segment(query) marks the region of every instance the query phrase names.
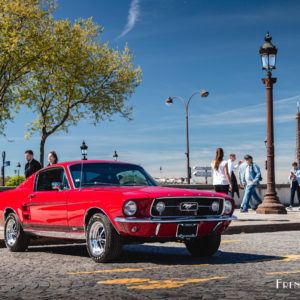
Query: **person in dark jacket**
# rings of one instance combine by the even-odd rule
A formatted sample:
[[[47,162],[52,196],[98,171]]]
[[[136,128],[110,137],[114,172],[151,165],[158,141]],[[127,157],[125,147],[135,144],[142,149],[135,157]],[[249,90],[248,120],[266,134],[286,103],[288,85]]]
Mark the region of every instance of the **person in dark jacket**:
[[[27,164],[25,166],[25,177],[26,179],[36,172],[41,169],[41,164],[33,158],[34,155],[32,150],[26,150],[25,153],[25,159],[27,160]]]

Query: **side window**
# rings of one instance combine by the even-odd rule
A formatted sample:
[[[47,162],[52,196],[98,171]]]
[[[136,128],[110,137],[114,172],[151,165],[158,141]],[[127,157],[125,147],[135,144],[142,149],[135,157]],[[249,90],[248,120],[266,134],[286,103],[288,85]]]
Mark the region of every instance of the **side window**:
[[[63,189],[70,189],[70,187],[69,182],[65,173],[64,172],[63,181]]]
[[[36,191],[53,191],[52,184],[52,183],[57,182],[62,184],[64,188],[69,188],[69,185],[63,170],[62,168],[54,168],[52,169],[48,169],[39,173],[36,185]]]

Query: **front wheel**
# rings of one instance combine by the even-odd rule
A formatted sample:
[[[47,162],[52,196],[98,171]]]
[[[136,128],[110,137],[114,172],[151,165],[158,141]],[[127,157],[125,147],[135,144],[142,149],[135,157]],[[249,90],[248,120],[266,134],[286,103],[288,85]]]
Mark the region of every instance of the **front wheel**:
[[[122,250],[122,243],[120,235],[116,231],[112,225],[110,221],[105,215],[101,214],[95,214],[90,218],[87,228],[87,249],[90,256],[95,262],[100,263],[108,262],[114,259],[119,256]]]
[[[185,242],[186,247],[191,254],[196,257],[200,257],[211,256],[218,251],[218,249],[220,245],[221,239],[221,235],[217,234],[213,234],[208,236],[200,237],[186,241]]]
[[[25,251],[28,247],[29,243],[29,239],[27,235],[24,232],[20,222],[16,214],[14,213],[10,213],[5,222],[4,235],[5,233],[5,243],[7,247],[10,251],[15,252],[21,252]]]

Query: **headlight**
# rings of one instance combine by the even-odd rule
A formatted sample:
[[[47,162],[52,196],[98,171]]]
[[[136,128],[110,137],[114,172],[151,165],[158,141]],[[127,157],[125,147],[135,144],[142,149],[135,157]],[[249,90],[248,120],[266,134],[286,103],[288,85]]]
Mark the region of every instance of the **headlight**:
[[[232,210],[232,205],[231,201],[227,200],[225,201],[224,210],[224,214],[230,214]]]
[[[123,210],[124,214],[128,216],[132,216],[136,213],[137,209],[137,206],[135,202],[131,200],[130,200],[126,202],[125,203],[123,206]]]
[[[219,209],[219,201],[214,201],[212,204],[211,208],[213,212],[217,212]]]
[[[161,201],[157,203],[155,208],[156,208],[157,211],[161,214],[165,209],[165,203]]]

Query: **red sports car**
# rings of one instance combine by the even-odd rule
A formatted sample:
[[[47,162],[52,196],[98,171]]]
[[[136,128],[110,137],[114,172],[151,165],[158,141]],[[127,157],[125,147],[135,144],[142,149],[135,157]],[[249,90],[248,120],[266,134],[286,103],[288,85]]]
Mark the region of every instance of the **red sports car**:
[[[191,254],[195,256],[209,256],[215,253],[219,247],[222,233],[228,226],[233,218],[234,202],[228,195],[196,190],[160,187],[142,167],[134,164],[103,161],[77,161],[57,164],[40,170],[29,178],[14,190],[0,193],[0,239],[5,239],[6,246],[12,251],[26,251],[31,238],[44,237],[66,238],[86,241],[89,254],[95,262],[107,262],[120,255],[123,244],[132,243],[178,241],[183,241]]]

